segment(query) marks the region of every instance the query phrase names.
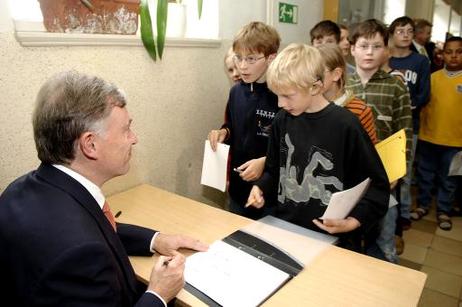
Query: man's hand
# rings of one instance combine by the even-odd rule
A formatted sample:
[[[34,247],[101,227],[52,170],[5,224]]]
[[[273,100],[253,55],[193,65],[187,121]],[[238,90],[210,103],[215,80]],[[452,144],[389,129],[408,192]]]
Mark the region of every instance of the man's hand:
[[[243,171],[240,173],[240,177],[245,181],[254,181],[260,178],[263,172],[265,163],[266,157],[261,157],[261,158],[249,160],[237,168],[238,169]]]
[[[352,217],[348,217],[345,219],[325,219],[321,221],[317,219],[314,219],[313,222],[315,225],[327,232],[331,234],[349,232],[354,230],[360,226],[360,222],[356,219]]]
[[[252,206],[258,208],[262,208],[264,205],[264,200],[263,193],[259,187],[255,185],[254,185],[251,190],[246,204],[245,206],[246,208],[250,206]]]
[[[167,257],[163,256],[160,256],[151,273],[150,280],[147,289],[153,291],[162,297],[167,302],[174,298],[183,287],[184,285],[184,276],[183,274],[185,266],[185,257],[181,254],[177,252],[173,252],[172,256]]]
[[[225,129],[221,129],[217,130],[211,130],[208,135],[208,139],[210,143],[212,150],[215,152],[217,148],[217,143],[222,143],[225,139],[227,135],[227,130]]]
[[[168,256],[172,255],[177,254],[176,250],[180,248],[186,248],[198,251],[206,251],[208,248],[208,246],[200,241],[187,236],[181,235],[171,235],[167,234],[159,233],[156,238],[154,243],[154,247],[156,251],[163,255],[167,255]]]

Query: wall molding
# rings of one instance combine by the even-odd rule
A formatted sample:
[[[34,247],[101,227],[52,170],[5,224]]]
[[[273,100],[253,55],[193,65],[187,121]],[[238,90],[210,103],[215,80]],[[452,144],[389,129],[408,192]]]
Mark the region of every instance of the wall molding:
[[[62,46],[143,46],[141,39],[139,35],[121,35],[99,34],[69,33],[55,33],[47,32],[25,31],[16,31],[15,34],[17,40],[23,47],[39,47]],[[222,39],[208,39],[186,38],[167,38],[165,46],[169,47],[218,48],[222,45]]]

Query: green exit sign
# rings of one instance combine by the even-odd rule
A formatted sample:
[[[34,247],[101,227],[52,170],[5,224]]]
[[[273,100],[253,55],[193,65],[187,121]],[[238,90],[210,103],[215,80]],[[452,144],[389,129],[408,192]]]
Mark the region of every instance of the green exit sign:
[[[286,23],[297,24],[298,20],[298,7],[299,6],[286,3],[279,2],[279,22],[284,23]]]

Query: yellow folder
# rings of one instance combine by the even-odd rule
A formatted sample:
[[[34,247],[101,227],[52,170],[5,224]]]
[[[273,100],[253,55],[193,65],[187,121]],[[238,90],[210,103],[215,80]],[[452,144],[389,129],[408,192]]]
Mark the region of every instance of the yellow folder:
[[[404,128],[379,143],[375,146],[381,159],[389,179],[390,184],[396,180],[405,176],[406,172],[406,136],[404,130]]]

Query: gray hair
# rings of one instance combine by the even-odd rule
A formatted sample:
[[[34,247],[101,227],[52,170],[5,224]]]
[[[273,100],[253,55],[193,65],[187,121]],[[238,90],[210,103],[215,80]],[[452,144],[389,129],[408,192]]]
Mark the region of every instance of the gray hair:
[[[83,74],[76,71],[66,71],[58,74],[49,79],[41,88],[37,96],[35,109],[33,115],[33,122],[34,138],[39,159],[44,163],[57,164],[68,164],[75,159],[75,148],[76,140],[86,131],[102,132],[104,121],[109,115],[114,106],[122,107],[126,105],[125,94],[114,85],[98,77]]]

